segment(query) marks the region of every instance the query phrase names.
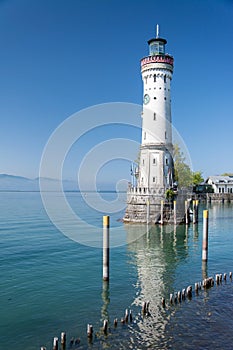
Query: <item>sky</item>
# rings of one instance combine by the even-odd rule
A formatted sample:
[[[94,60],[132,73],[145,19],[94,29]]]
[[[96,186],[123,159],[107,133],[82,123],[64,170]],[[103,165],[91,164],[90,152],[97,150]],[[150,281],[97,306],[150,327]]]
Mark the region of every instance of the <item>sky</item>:
[[[148,40],[155,36],[156,23],[160,24],[160,36],[167,39],[166,51],[174,57],[174,71],[172,83],[172,116],[173,124],[183,139],[189,151],[194,171],[202,171],[205,177],[233,171],[232,145],[233,141],[233,96],[232,92],[233,72],[233,0],[103,0],[0,0],[0,43],[1,47],[0,64],[0,173],[4,173],[32,178],[39,176],[41,157],[45,146],[53,132],[73,114],[93,106],[113,102],[142,104],[142,85],[140,69],[140,59],[148,55]],[[74,145],[66,160],[64,173],[66,177],[72,179],[76,177],[80,163],[95,139],[103,142],[106,138],[99,138],[98,132],[85,137],[79,146]],[[127,161],[116,160],[111,166],[105,165],[106,178],[130,177],[129,165]],[[140,143],[140,132],[129,129],[130,136]],[[109,137],[117,137],[118,130],[112,128],[109,132]],[[127,137],[127,130],[121,131],[119,135]]]

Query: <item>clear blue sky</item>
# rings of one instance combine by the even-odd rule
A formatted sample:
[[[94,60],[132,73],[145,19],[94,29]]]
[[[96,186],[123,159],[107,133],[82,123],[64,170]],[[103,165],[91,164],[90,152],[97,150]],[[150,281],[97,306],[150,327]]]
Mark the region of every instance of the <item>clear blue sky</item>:
[[[142,85],[140,71],[140,59],[148,54],[147,40],[154,36],[155,26],[160,23],[160,35],[168,40],[167,51],[174,56],[175,66],[172,84],[172,112],[173,124],[182,136],[190,152],[194,170],[202,170],[205,176],[217,174],[228,171],[233,172],[232,148],[233,140],[233,68],[233,0],[227,0],[121,0],[0,0],[0,43],[1,47],[0,68],[0,172],[24,176],[33,178],[38,176],[40,159],[44,147],[53,130],[70,115],[84,108],[94,105],[114,101],[142,104]],[[72,179],[73,170],[66,174]]]

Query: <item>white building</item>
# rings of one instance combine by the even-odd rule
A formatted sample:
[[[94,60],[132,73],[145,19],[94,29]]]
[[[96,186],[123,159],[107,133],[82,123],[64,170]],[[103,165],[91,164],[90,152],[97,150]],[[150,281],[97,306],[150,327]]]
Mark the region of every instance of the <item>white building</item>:
[[[165,46],[167,41],[159,36],[159,28],[157,24],[156,37],[148,40],[149,50],[149,55],[141,59],[141,70],[143,85],[142,135],[141,137],[140,158],[139,165],[135,172],[137,180],[136,187],[134,181],[129,187],[127,193],[127,206],[124,218],[124,222],[157,222],[161,216],[161,204],[165,197],[166,190],[173,187],[174,179],[174,167],[172,155],[173,145],[172,147],[171,102],[171,83],[173,71],[173,57],[165,52]],[[167,214],[167,220],[169,219]]]
[[[206,183],[207,183],[213,186],[212,187],[214,191],[214,193],[233,193],[233,177],[229,176],[211,176],[207,178]]]
[[[172,138],[171,115],[171,82],[173,70],[173,57],[165,52],[166,40],[159,37],[159,28],[157,24],[157,29],[156,38],[153,38],[148,41],[149,47],[149,55],[145,57],[141,60],[141,71],[143,83],[143,101],[142,124],[142,132],[139,169],[138,184],[138,188],[155,189],[161,189],[164,191],[173,186],[173,160],[171,155],[172,151]]]

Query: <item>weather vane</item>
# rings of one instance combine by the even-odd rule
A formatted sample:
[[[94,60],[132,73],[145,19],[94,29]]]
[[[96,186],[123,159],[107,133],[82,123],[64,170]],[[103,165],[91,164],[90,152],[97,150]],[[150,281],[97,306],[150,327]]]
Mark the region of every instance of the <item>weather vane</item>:
[[[156,27],[156,38],[159,38],[159,24],[157,24]]]

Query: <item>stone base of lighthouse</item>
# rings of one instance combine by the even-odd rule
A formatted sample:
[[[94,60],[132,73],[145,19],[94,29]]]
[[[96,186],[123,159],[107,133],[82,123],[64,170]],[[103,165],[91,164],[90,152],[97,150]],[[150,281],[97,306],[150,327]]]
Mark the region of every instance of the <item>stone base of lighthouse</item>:
[[[159,220],[161,211],[161,201],[164,200],[164,188],[155,188],[151,190],[147,188],[139,187],[133,187],[129,186],[127,193],[127,206],[124,218],[123,217],[124,222],[141,223],[152,222],[156,223]]]
[[[161,223],[166,224],[174,223],[175,222],[180,223],[184,222],[185,216],[185,202],[187,199],[187,194],[182,194],[176,197],[176,210],[174,213],[174,207],[173,203],[167,202],[165,199],[165,192],[164,188],[155,188],[151,189],[147,188],[135,187],[130,186],[127,192],[127,206],[123,220],[126,223],[144,223],[157,224]]]

